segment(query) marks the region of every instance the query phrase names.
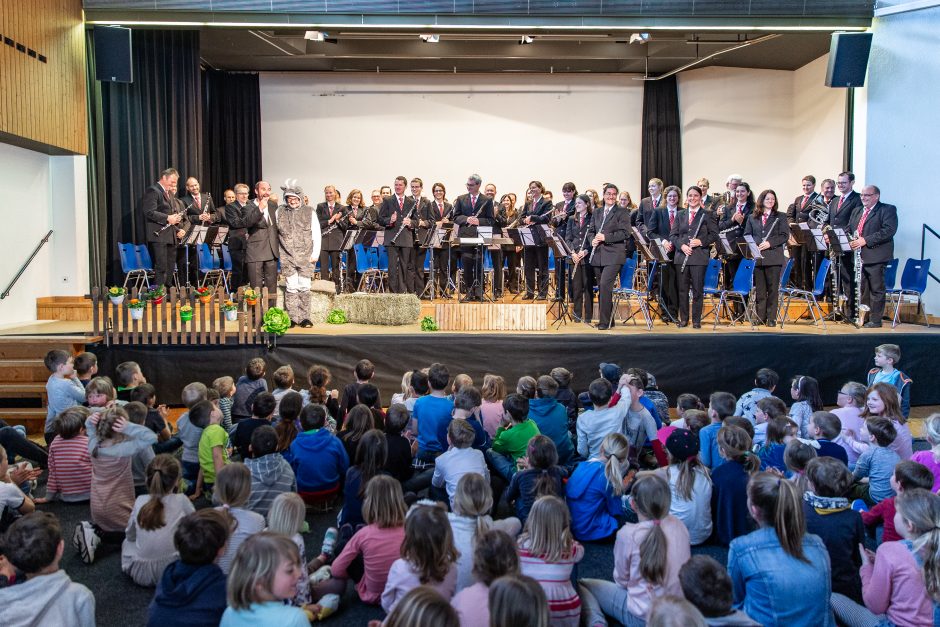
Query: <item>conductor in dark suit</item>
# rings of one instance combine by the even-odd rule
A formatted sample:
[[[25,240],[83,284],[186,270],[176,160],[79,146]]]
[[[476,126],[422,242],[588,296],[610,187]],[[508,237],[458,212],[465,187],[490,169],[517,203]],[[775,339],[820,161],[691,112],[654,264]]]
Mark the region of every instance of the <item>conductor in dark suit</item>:
[[[853,250],[860,249],[862,266],[861,289],[861,302],[869,304],[870,309],[869,320],[864,324],[864,328],[881,328],[885,304],[885,266],[893,257],[894,252],[893,239],[898,227],[897,208],[893,205],[880,203],[880,188],[870,184],[861,191],[862,206],[855,209],[849,224],[850,231],[860,235],[850,243]]]
[[[599,315],[597,328],[605,331],[614,325],[613,316],[612,297],[613,285],[626,259],[625,243],[630,225],[629,212],[616,204],[619,191],[616,185],[609,183],[604,186],[603,199],[603,206],[595,211],[591,217],[587,235],[588,245],[586,245],[587,257],[583,260],[593,266],[598,285],[598,301]]]
[[[336,197],[336,188],[332,185],[327,185],[324,189],[325,202],[320,203],[315,207],[321,234],[321,246],[319,258],[321,279],[329,276],[335,285],[337,294],[342,292],[341,248],[347,227],[346,217],[348,213]]]
[[[526,291],[524,300],[538,299],[543,300],[547,298],[549,281],[548,266],[548,248],[547,244],[532,246],[526,246],[523,251],[524,255]],[[552,202],[544,197],[544,185],[539,181],[530,181],[528,188],[529,201],[525,203],[521,216],[523,225],[534,229],[540,229],[542,224],[549,224],[553,208]],[[536,291],[536,271],[538,271],[538,288]],[[543,241],[536,236],[535,242]]]
[[[277,264],[279,249],[279,244],[276,215],[277,205],[270,199],[271,187],[266,181],[259,181],[255,187],[255,198],[246,205],[246,224],[248,233],[246,259],[247,273],[250,286],[254,288],[267,287],[271,300],[277,297]]]
[[[780,212],[776,194],[773,190],[765,190],[759,196],[745,224],[744,234],[752,236],[763,258],[755,260],[754,281],[756,296],[756,314],[758,321],[770,326],[775,326],[778,307],[779,288],[781,268],[786,262],[784,247],[789,237],[789,230],[786,215]]]
[[[150,246],[154,265],[154,282],[156,286],[165,285],[175,263],[177,242],[186,234],[180,226],[184,220],[183,206],[177,204],[176,195],[179,173],[173,167],[162,171],[159,181],[148,187],[139,202],[139,211],[143,214],[145,221],[146,239]]]
[[[460,196],[454,202],[453,216],[458,228],[458,237],[476,237],[478,233],[477,226],[492,226],[494,219],[493,200],[480,192],[482,180],[478,174],[473,174],[468,177],[466,185],[468,193]],[[465,288],[468,300],[482,300],[483,288],[483,278],[480,274],[479,262],[480,247],[460,247],[464,278]]]
[[[231,285],[233,290],[243,285],[246,279],[245,261],[247,250],[247,207],[249,199],[249,187],[242,182],[234,186],[234,201],[225,206],[221,216],[221,222],[229,227],[228,243],[232,265]]]
[[[679,269],[679,299],[678,316],[680,328],[687,326],[689,321],[689,290],[693,292],[691,315],[693,328],[700,328],[703,309],[704,285],[705,272],[709,261],[709,247],[717,238],[717,222],[715,214],[704,209],[701,204],[701,189],[695,185],[687,189],[687,209],[678,212],[670,233],[670,238],[676,250],[674,262]]]
[[[389,276],[389,288],[392,293],[419,293],[421,288],[416,285],[417,276],[413,271],[415,264],[415,250],[414,246],[415,230],[420,220],[416,213],[413,198],[405,196],[405,190],[408,183],[404,176],[397,176],[394,182],[394,194],[384,198],[377,220],[385,229],[385,237],[384,244],[388,252]]]

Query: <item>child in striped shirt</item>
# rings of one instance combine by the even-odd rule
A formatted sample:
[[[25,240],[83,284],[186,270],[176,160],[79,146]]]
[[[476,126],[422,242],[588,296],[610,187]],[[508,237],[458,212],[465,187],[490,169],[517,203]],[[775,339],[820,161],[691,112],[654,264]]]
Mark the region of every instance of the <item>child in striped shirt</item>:
[[[48,468],[48,477],[45,497],[36,499],[36,503],[45,503],[59,499],[65,502],[82,502],[90,500],[92,470],[87,437],[85,433],[84,424],[91,412],[86,408],[79,405],[61,412],[56,418],[53,424],[57,437],[53,439],[49,447]]]

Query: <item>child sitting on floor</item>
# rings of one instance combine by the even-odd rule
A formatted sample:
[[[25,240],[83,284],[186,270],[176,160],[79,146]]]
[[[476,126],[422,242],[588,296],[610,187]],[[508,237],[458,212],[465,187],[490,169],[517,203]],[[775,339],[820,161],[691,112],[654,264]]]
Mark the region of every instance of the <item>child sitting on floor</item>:
[[[250,399],[259,393],[267,391],[267,382],[264,378],[266,367],[265,361],[261,358],[253,358],[248,363],[244,373],[236,382],[231,411],[233,424],[251,417],[251,409],[248,403]]]
[[[489,479],[489,473],[483,453],[471,446],[476,435],[470,424],[465,420],[452,420],[448,428],[448,434],[447,438],[450,448],[436,459],[432,480],[432,491],[438,491],[434,498],[441,497],[437,500],[447,500],[452,510],[458,482],[465,475],[469,473],[477,473]]]
[[[57,416],[54,425],[57,435],[49,446],[48,467],[48,474],[45,497],[34,501],[38,503],[45,503],[60,499],[65,502],[83,502],[90,499],[92,471],[87,436],[83,425],[91,412],[85,407],[77,406],[66,410]]]
[[[520,459],[520,470],[514,474],[506,493],[506,501],[515,506],[517,516],[523,525],[535,501],[542,496],[556,496],[564,499],[564,473],[558,465],[558,456],[554,443],[547,435],[537,435],[530,440],[526,456]]]
[[[934,479],[928,468],[916,462],[910,460],[897,463],[892,474],[890,486],[896,494],[917,488],[931,490]],[[868,511],[861,511],[863,523],[871,528],[882,524],[881,533],[876,532],[877,543],[897,541],[902,539],[895,527],[895,505],[896,495],[884,499]]]
[[[228,574],[240,545],[253,535],[263,530],[265,526],[265,518],[247,509],[246,506],[250,495],[251,479],[250,473],[245,465],[240,463],[233,463],[225,466],[218,473],[214,499],[219,505],[216,509],[224,512],[233,518],[232,533],[226,547],[224,554],[220,556],[217,562],[224,573]]]
[[[503,401],[504,415],[490,449],[485,454],[488,461],[493,468],[504,480],[509,481],[515,473],[518,460],[525,454],[530,440],[540,432],[534,421],[528,418],[529,400],[518,394],[511,394]]]
[[[870,435],[871,447],[862,454],[857,461],[854,473],[855,479],[868,484],[859,491],[858,496],[871,506],[885,499],[895,495],[894,491],[891,486],[891,478],[894,472],[894,468],[901,459],[896,452],[888,448],[896,436],[895,428],[887,418],[871,418],[866,421],[866,426]]]
[[[488,599],[489,587],[495,580],[503,576],[519,574],[519,561],[516,549],[515,540],[506,533],[495,529],[491,529],[480,534],[474,542],[472,552],[472,573],[475,583],[459,590],[452,600],[452,605],[458,613],[461,627],[490,627],[490,616]]]

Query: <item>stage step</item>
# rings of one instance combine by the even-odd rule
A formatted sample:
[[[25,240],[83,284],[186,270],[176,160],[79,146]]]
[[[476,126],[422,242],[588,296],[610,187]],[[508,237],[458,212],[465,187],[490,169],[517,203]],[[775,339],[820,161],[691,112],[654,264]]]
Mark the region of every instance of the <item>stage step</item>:
[[[69,335],[0,335],[0,360],[13,359],[43,359],[47,352],[54,349],[63,349],[74,355],[84,351],[87,344],[93,344],[103,341],[103,336]]]
[[[0,398],[41,398],[44,404],[46,401],[46,382],[13,382],[15,383],[0,382]]]
[[[46,369],[42,359],[24,358],[19,359],[0,359],[0,381],[7,382],[30,382],[45,381],[51,373]]]
[[[10,426],[22,425],[26,427],[27,433],[31,435],[43,433],[47,411],[45,408],[31,408],[25,409],[21,408],[19,409],[0,409],[0,415]]]

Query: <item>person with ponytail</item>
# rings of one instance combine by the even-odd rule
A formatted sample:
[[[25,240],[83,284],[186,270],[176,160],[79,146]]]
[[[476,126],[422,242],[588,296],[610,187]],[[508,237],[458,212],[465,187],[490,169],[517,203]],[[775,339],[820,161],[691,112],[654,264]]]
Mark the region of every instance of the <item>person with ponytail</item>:
[[[938,624],[940,596],[940,497],[919,487],[901,492],[896,499],[895,527],[903,539],[882,543],[875,554],[859,545],[862,564],[860,570],[864,607],[840,594],[832,594],[832,606],[839,621],[850,627],[873,625],[917,626]]]
[[[831,589],[830,563],[826,547],[818,536],[807,533],[800,492],[792,483],[774,473],[764,472],[752,477],[747,487],[747,508],[760,528],[731,542],[728,555],[728,570],[732,581],[735,606],[762,625],[796,627],[834,627],[835,623],[829,604]]]
[[[535,500],[542,496],[553,495],[564,499],[564,473],[558,465],[559,458],[556,447],[552,439],[545,435],[537,435],[529,441],[526,456],[520,459],[520,464],[523,468],[514,474],[506,493],[506,502],[515,504],[516,513],[523,526]]]
[[[712,497],[711,506],[716,540],[723,546],[727,546],[736,538],[749,532],[753,527],[746,504],[746,492],[749,479],[760,470],[760,461],[757,455],[751,451],[752,440],[744,429],[733,425],[721,427],[716,439],[721,457],[729,463],[720,464],[712,473]]]
[[[580,541],[596,541],[611,538],[619,526],[623,511],[624,477],[632,472],[628,462],[630,447],[626,438],[621,433],[610,433],[602,441],[597,455],[579,464],[568,481],[566,488],[566,497],[571,516],[571,526],[574,537]]]
[[[678,573],[690,556],[689,532],[681,521],[670,513],[671,495],[669,483],[657,473],[644,472],[637,475],[630,494],[631,507],[637,514],[639,522],[634,524],[628,523],[617,532],[614,554],[613,582],[595,579],[581,579],[579,585],[584,611],[590,625],[607,624],[608,616],[623,625],[642,625],[647,619],[653,603],[657,598],[667,595],[683,596]]]
[[[711,510],[712,482],[708,470],[698,457],[699,447],[699,439],[686,429],[676,429],[668,437],[665,444],[669,461],[669,466],[655,471],[667,480],[670,486],[671,496],[670,513],[683,522],[689,531],[691,545],[698,545],[706,542],[711,535],[713,528]]]
[[[846,439],[855,451],[862,454],[871,447],[867,430],[867,422],[870,418],[883,418],[891,422],[897,435],[888,447],[897,453],[901,460],[910,460],[913,455],[913,441],[911,431],[901,410],[900,402],[896,388],[889,383],[876,383],[867,389],[865,404],[861,413],[860,417],[866,424],[857,434],[854,430],[845,431]]]
[[[154,586],[160,581],[164,568],[179,557],[174,546],[174,536],[176,528],[181,519],[195,511],[189,497],[177,493],[181,472],[180,462],[168,453],[155,456],[147,467],[146,474],[149,495],[142,495],[137,498],[125,531],[126,536],[122,546],[122,571],[140,586]]]

